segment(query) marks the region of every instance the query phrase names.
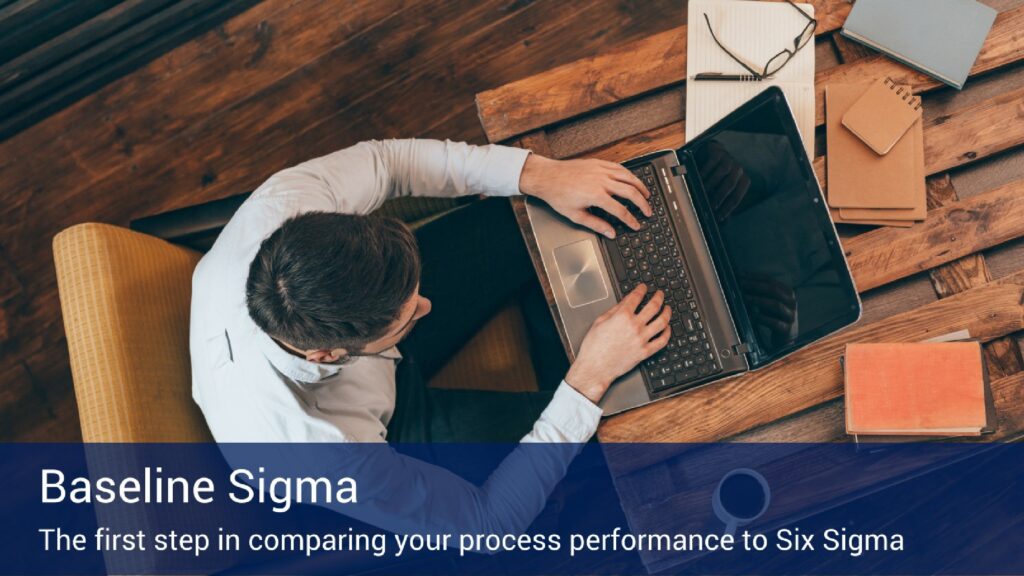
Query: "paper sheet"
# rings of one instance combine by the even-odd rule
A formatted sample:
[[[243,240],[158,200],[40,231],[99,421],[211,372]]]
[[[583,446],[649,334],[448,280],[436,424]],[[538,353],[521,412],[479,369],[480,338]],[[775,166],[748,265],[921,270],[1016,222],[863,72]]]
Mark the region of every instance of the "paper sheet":
[[[794,38],[807,23],[788,3],[725,0],[691,0],[688,9],[687,70],[685,130],[687,141],[691,140],[727,114],[770,86],[779,86],[784,92],[795,117],[809,158],[814,158],[815,101],[814,77],[815,67],[815,49],[813,40],[801,49],[772,79],[759,82],[693,81],[694,75],[704,72],[719,72],[727,74],[749,74],[746,70],[719,47],[712,38],[703,14],[707,14],[719,40],[733,52],[758,69],[763,67],[768,60],[784,48],[792,48]],[[815,8],[810,4],[796,4],[812,17]]]

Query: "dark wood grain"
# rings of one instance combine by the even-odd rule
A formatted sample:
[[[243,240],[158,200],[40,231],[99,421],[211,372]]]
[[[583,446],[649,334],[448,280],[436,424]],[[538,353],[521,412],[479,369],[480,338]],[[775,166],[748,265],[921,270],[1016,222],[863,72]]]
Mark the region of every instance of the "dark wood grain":
[[[963,264],[938,273],[942,278],[936,292],[941,296],[949,296],[988,278],[983,264],[971,263],[971,254],[1019,237],[1024,236],[1024,180],[1018,180],[991,191],[929,211],[928,217],[925,221],[910,228],[881,228],[844,240],[843,247],[860,291],[867,291],[903,278],[949,263],[962,257],[969,258]]]
[[[5,139],[83,96],[92,92],[202,32],[208,30],[258,0],[177,0],[165,5],[162,0],[152,0],[131,11],[120,27],[81,25],[55,38],[49,44],[59,47],[55,50],[31,51],[18,60],[14,77],[0,93],[0,139]],[[94,5],[90,2],[68,2],[67,5]],[[63,48],[65,38],[73,48]],[[113,12],[125,12],[114,7]]]
[[[67,32],[45,41],[37,35],[36,42],[30,49],[3,63],[0,67],[0,93],[10,88],[23,79],[34,75],[95,42],[108,36],[128,25],[151,14],[174,0],[128,0],[116,4],[86,20]],[[90,3],[93,7],[104,6],[100,3]]]
[[[183,132],[205,121],[223,125],[238,117],[231,107],[261,92],[304,65],[316,60],[332,49],[343,50],[399,8],[398,2],[354,1],[346,11],[325,0],[291,6],[283,2],[263,2],[225,23],[218,31],[204,35],[180,47],[170,54],[106,87],[14,137],[0,143],[0,181],[18,183],[19,190],[46,192],[59,189],[72,193],[158,150]],[[368,48],[349,50],[346,54],[355,62]]]
[[[26,52],[39,43],[54,37],[99,13],[114,6],[118,0],[95,0],[84,2],[69,2],[65,0],[21,0],[0,8],[0,64]]]
[[[78,432],[49,241],[63,227],[87,220],[125,225],[132,219],[250,190],[276,170],[368,138],[423,136],[484,143],[473,105],[473,94],[661,31],[679,23],[664,19],[664,13],[684,14],[682,0],[660,0],[631,4],[541,0],[535,2],[355,0],[350,2],[267,0],[0,144],[0,179],[6,194],[0,209],[0,389],[18,377],[0,409],[0,440],[75,440]]]
[[[940,299],[986,284],[993,279],[982,253],[976,252],[930,270],[929,274],[934,290]],[[1024,360],[1015,336],[1007,336],[987,343],[984,352],[990,378],[998,378],[1017,373],[1024,369]],[[929,207],[951,206],[957,204],[959,196],[951,178],[947,174],[942,177],[930,179],[927,184]],[[1024,222],[1024,213],[1020,213],[1017,218]]]
[[[929,270],[929,274],[934,290],[939,298],[944,298],[987,283],[992,279],[985,261],[984,255],[973,250],[968,252],[975,252]],[[944,207],[956,206],[958,202],[958,195],[950,177],[946,175],[938,178],[930,179],[927,184],[929,210],[937,210]],[[1011,208],[1012,219],[1024,222],[1024,210],[1017,212]],[[1024,191],[1024,181],[1021,186],[1010,189],[1011,195],[1018,196]],[[956,232],[951,230],[946,234],[937,234],[936,237],[948,236]],[[959,218],[950,217],[947,213],[946,218],[959,223]],[[957,233],[970,232],[958,227]],[[1001,210],[985,210],[994,213]],[[987,224],[982,224],[980,228],[987,228]]]
[[[846,38],[837,31],[831,35],[832,42],[835,46],[840,58],[843,63],[847,63],[867,57],[878,53],[864,45]]]

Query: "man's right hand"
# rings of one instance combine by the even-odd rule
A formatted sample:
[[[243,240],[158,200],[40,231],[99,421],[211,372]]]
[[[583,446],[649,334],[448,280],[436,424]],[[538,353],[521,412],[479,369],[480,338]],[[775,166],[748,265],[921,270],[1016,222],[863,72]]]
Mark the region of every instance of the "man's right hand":
[[[568,384],[596,404],[603,396],[613,381],[653,354],[665,347],[671,336],[669,324],[672,312],[669,306],[664,306],[664,294],[659,289],[642,308],[638,309],[648,288],[642,283],[628,294],[615,306],[598,317],[584,338],[580,350],[565,379]]]

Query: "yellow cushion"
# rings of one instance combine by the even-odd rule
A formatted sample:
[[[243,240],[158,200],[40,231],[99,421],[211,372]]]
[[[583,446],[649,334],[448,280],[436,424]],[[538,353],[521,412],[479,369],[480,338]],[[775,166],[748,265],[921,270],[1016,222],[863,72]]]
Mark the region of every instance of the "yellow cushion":
[[[188,344],[191,274],[201,254],[144,234],[109,225],[89,223],[74,226],[57,235],[53,243],[60,297],[83,436],[85,442],[187,442],[211,439],[201,414],[191,397],[191,377]]]

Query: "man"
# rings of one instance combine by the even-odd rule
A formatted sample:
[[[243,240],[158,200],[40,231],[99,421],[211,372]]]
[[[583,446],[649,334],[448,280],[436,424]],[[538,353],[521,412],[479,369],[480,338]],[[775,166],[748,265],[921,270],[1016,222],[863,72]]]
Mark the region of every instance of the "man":
[[[273,175],[243,204],[194,272],[191,329],[194,396],[218,442],[357,442],[474,440],[438,432],[435,419],[458,425],[459,418],[433,407],[423,384],[503,300],[513,295],[533,273],[506,201],[486,200],[461,209],[413,234],[397,221],[370,216],[385,200],[402,196],[533,195],[573,221],[613,238],[613,226],[590,211],[595,207],[636,229],[641,225],[619,201],[631,202],[650,215],[646,189],[629,171],[616,164],[595,160],[554,161],[519,149],[422,140],[364,142]],[[659,292],[643,303],[646,288],[641,285],[595,323],[563,381],[533,409],[527,428],[513,432],[525,442],[583,443],[595,432],[601,412],[597,404],[612,381],[667,344],[671,313]],[[403,466],[403,475],[389,475],[379,466],[375,486],[381,499],[402,491],[402,483],[445,483],[490,513],[439,515],[421,519],[435,529],[468,530],[491,514],[502,530],[523,530],[541,507],[575,452],[569,451],[564,458],[544,461],[543,471],[531,470],[532,482],[522,482],[523,456],[512,454],[482,488],[396,454],[390,466]],[[388,529],[410,526],[392,504],[367,511],[368,521]],[[514,400],[536,396],[504,395],[496,412],[509,412]],[[432,324],[430,297],[441,300],[445,309]],[[457,403],[464,413],[472,412],[466,401]],[[410,350],[395,348],[404,339]]]

